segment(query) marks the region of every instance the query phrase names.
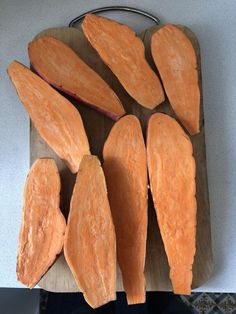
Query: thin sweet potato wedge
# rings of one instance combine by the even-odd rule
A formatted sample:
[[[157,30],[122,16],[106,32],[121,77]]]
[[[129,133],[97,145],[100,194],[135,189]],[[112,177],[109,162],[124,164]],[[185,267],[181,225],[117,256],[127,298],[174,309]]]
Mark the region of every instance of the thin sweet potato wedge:
[[[64,247],[65,257],[80,290],[82,291],[87,302],[91,307],[96,308],[116,298],[116,247],[115,232],[108,200],[105,179],[99,160],[96,156],[87,155],[83,157],[77,176],[72,196]]]
[[[141,40],[136,36],[135,32],[128,27],[117,22],[100,16],[89,14],[84,19],[82,26],[83,31],[86,37],[105,63],[111,70],[118,79],[130,96],[134,98],[138,103],[147,108],[152,109],[164,101],[164,93],[160,81],[145,59],[144,46]]]
[[[71,48],[61,41],[51,37],[42,37],[31,42],[28,47],[28,52],[31,64],[38,74],[49,83],[58,89],[64,92],[78,100],[80,100],[89,105],[113,119],[116,120],[125,113],[124,109],[118,97],[106,82],[77,55]]]
[[[35,161],[30,170],[25,183],[23,208],[21,228],[19,238],[19,245],[17,261],[17,274],[18,280],[28,287],[33,288],[53,263],[57,256],[62,250],[66,225],[65,219],[61,212],[59,207],[60,197],[60,190],[61,186],[57,166],[53,159],[39,159]]]
[[[148,126],[147,145],[147,155],[149,175],[153,199],[159,226],[170,268],[170,277],[175,294],[191,294],[192,272],[192,268],[196,247],[196,217],[195,178],[195,163],[191,141],[185,132],[175,120],[169,116],[161,113],[157,113],[151,116]]]
[[[171,24],[167,24],[154,33],[151,40],[151,50],[153,58],[162,80],[163,85],[171,105],[179,118],[190,134],[194,134],[198,133],[200,128],[199,124],[200,116],[200,95],[198,67],[196,53],[191,41],[185,33],[180,27]]]
[[[144,270],[146,251],[147,223],[147,172],[146,151],[140,123],[136,117],[132,115],[127,115],[115,123],[104,145],[103,154],[104,162],[103,166],[107,184],[108,194],[116,232],[118,261],[122,272],[123,282],[124,288],[126,292],[128,304],[145,303],[145,283]]]
[[[90,153],[88,140],[86,135],[81,117],[77,109],[65,98],[56,91],[47,83],[23,65],[15,61],[8,66],[8,73],[10,78],[16,89],[18,95],[29,115],[35,127],[41,136],[55,152],[67,165],[73,173],[77,173],[82,156]]]

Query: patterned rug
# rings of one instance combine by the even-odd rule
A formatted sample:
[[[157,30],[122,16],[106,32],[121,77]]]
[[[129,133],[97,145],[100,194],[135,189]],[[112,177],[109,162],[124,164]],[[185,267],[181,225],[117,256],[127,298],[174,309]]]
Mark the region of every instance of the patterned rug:
[[[236,294],[231,293],[233,294],[211,293],[192,293],[191,296],[181,296],[181,298],[188,306],[192,308],[194,314],[236,314]]]

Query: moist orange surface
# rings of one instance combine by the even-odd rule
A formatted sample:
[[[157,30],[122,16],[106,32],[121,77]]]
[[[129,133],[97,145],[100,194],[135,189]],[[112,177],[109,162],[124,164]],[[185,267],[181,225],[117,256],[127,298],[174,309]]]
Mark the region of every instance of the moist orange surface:
[[[106,185],[104,175],[99,161],[96,156],[87,155],[82,159],[73,192],[71,201],[64,249],[66,260],[73,274],[78,286],[83,293],[86,300],[91,307],[96,308],[112,300],[116,300],[116,247],[115,232],[108,200]]]
[[[200,93],[198,77],[197,58],[194,48],[190,40],[181,29],[174,25],[168,24],[161,28],[152,35],[151,46],[152,55],[157,68],[161,77],[164,88],[172,107],[184,126],[188,130],[191,135],[199,132],[200,99]]]
[[[82,24],[82,28],[86,37],[105,63],[109,66],[112,71],[129,94],[140,104],[147,108],[152,109],[164,101],[164,93],[159,80],[145,59],[144,46],[141,40],[136,36],[135,32],[125,25],[123,25],[109,19],[99,16],[91,15],[87,15]]]
[[[20,99],[28,113],[35,127],[41,136],[60,158],[65,162],[72,172],[77,173],[82,156],[89,153],[89,145],[81,117],[77,109],[65,98],[56,91],[47,83],[23,65],[15,61],[8,66],[8,73]]]
[[[38,282],[52,264],[57,256],[62,250],[66,225],[64,217],[61,212],[59,207],[60,195],[60,179],[57,167],[55,163],[52,159],[38,159],[33,165],[30,170],[25,185],[21,229],[19,239],[19,245],[17,261],[17,276],[20,281],[29,288],[33,288]]]
[[[192,268],[196,247],[196,223],[195,172],[195,161],[193,157],[193,149],[190,139],[177,122],[172,118],[165,114],[157,113],[151,116],[148,126],[147,149],[148,168],[152,194],[157,216],[159,226],[165,249],[170,267],[170,276],[174,292],[178,294],[191,294],[192,272]]]
[[[124,289],[126,290],[128,304],[145,303],[145,287],[144,268],[146,252],[147,222],[147,172],[146,151],[140,123],[136,117],[132,115],[127,115],[115,123],[105,143],[103,153],[104,162],[103,166],[107,184],[109,198],[116,232],[118,260],[122,273]]]
[[[42,37],[31,42],[28,49],[30,61],[36,71],[49,83],[88,104],[90,104],[96,107],[102,111],[115,116],[117,118],[123,115],[125,112],[121,103],[117,96],[105,81],[93,70],[85,63],[80,58],[72,49],[61,41],[51,37]]]

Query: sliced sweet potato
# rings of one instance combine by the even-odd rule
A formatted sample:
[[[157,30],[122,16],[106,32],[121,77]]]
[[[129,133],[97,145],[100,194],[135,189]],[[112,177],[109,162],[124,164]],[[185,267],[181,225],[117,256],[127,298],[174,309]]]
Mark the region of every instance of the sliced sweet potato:
[[[29,45],[28,50],[30,61],[33,67],[39,75],[52,85],[70,95],[74,98],[90,105],[99,111],[116,120],[125,113],[123,106],[117,96],[107,83],[93,70],[85,63],[80,58],[72,49],[61,41],[51,37],[42,37],[33,41]]]
[[[148,126],[147,151],[148,168],[152,194],[157,215],[158,222],[165,249],[170,267],[170,276],[174,292],[178,294],[191,294],[192,272],[192,266],[195,254],[196,230],[196,209],[195,186],[195,161],[193,157],[193,150],[191,142],[189,138],[177,122],[172,118],[167,115],[161,113],[157,113],[151,116]]]
[[[160,75],[167,95],[172,107],[179,118],[191,135],[199,132],[200,106],[200,93],[198,73],[197,56],[191,41],[181,28],[171,24],[167,24],[154,33],[151,40],[151,50],[153,58]]]
[[[56,163],[51,159],[39,159],[32,165],[25,183],[22,221],[19,239],[19,245],[17,261],[17,274],[18,280],[28,287],[33,288],[53,263],[56,257],[62,250],[66,225],[64,217],[61,212],[59,207],[60,197],[60,179]]]
[[[8,66],[8,73],[15,87],[20,99],[27,111],[34,125],[41,136],[55,152],[67,165],[73,173],[77,173],[82,156],[89,153],[89,145],[80,114],[74,106],[65,98],[56,91],[47,83],[23,65],[15,61]]]
[[[108,194],[116,232],[118,261],[122,272],[123,282],[124,288],[126,292],[128,304],[145,303],[145,283],[144,270],[146,251],[147,223],[147,173],[146,152],[141,127],[137,118],[132,115],[127,115],[119,120],[113,127],[105,143],[103,153],[104,162],[103,166],[107,184]]]
[[[164,93],[160,81],[146,61],[144,53],[144,46],[142,42],[128,26],[120,24],[112,20],[99,16],[89,14],[84,19],[82,26],[85,35],[91,44],[98,53],[102,59],[109,67],[128,93],[140,104],[145,107],[152,109],[164,101]]]
[[[83,293],[87,302],[91,307],[96,308],[112,300],[116,300],[116,247],[115,232],[108,200],[105,179],[100,163],[96,156],[83,156],[76,180],[71,201],[70,210],[66,232],[64,251],[67,262],[78,286]]]

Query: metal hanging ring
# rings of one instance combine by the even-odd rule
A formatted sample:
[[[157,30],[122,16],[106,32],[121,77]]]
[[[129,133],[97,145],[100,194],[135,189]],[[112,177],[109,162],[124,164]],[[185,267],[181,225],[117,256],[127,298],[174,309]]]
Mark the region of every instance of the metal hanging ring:
[[[160,22],[159,18],[145,11],[131,7],[125,6],[106,6],[108,7],[104,7],[91,10],[82,14],[75,18],[69,23],[69,27],[74,27],[75,24],[79,22],[88,14],[93,14],[110,11],[123,11],[135,13],[143,16],[150,19],[151,20],[156,24],[159,25],[160,23]]]

